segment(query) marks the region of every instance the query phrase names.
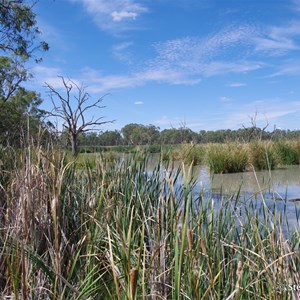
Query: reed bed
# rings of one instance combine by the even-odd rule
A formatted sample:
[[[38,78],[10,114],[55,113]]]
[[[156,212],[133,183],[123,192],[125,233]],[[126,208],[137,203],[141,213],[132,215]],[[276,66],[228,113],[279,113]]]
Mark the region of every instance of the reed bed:
[[[196,187],[196,181],[192,175],[192,163],[174,170],[174,164],[158,162],[153,171],[149,172],[147,168],[147,156],[113,160],[97,155],[93,163],[73,160],[62,151],[53,149],[27,148],[21,153],[13,153],[1,148],[0,161],[1,190],[0,225],[0,298],[14,299],[190,299],[298,299],[295,291],[290,290],[289,286],[300,284],[299,231],[291,227],[284,211],[280,212],[267,205],[263,200],[241,199],[238,194],[228,197],[222,195],[216,200],[212,195],[207,196]]]
[[[171,149],[163,150],[162,153],[163,160],[178,160],[183,161],[187,164],[200,165],[200,164],[208,166],[212,173],[232,173],[248,171],[253,169],[253,167],[257,170],[270,170],[287,165],[295,165],[300,163],[300,145],[299,141],[254,141],[249,143],[230,142],[226,143],[192,144],[187,144],[179,145]]]

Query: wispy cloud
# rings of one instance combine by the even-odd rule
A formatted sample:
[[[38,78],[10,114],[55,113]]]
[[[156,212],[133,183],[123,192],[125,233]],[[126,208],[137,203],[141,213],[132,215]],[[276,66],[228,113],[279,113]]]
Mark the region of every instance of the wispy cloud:
[[[263,62],[257,60],[253,61],[245,56],[234,62],[225,60],[226,54],[241,48],[245,50],[243,53],[248,53],[253,48],[253,38],[259,34],[259,30],[254,26],[244,25],[238,26],[230,26],[220,31],[205,38],[195,37],[187,37],[154,44],[154,47],[157,53],[156,57],[148,62],[148,68],[151,70],[158,70],[173,73],[180,73],[183,81],[193,80],[222,74],[235,73],[246,73],[250,71],[254,71],[262,68]]]
[[[170,117],[165,115],[160,118],[156,120],[152,121],[153,124],[160,127],[165,128],[179,128],[185,126],[188,128],[193,129],[197,128],[197,129],[204,125],[205,124],[198,119],[190,119],[192,118],[187,119],[183,117]]]
[[[263,31],[257,26],[243,25],[229,26],[217,32],[206,37],[189,36],[153,44],[154,56],[141,63],[135,64],[135,68],[126,74],[104,74],[100,71],[89,68],[83,69],[77,80],[87,83],[92,91],[99,93],[111,91],[115,89],[130,88],[141,86],[150,82],[187,85],[197,85],[205,78],[225,74],[244,74],[260,70],[270,65],[264,62],[264,55],[272,51],[283,54],[287,51],[296,49],[298,45],[294,39],[300,35],[300,22],[295,21],[281,27],[270,27]],[[102,0],[69,0],[83,3],[88,10],[95,15],[99,14],[101,20],[104,13],[107,18],[114,11],[123,11],[141,13],[147,10],[134,0],[113,0],[109,2]],[[131,42],[119,43],[113,47],[112,55],[119,60],[127,62],[130,66],[132,56],[129,50],[135,44]],[[287,74],[294,74],[300,72],[298,64],[283,66],[272,74],[272,77]],[[238,87],[246,85],[238,82],[227,85],[231,87]],[[237,50],[239,55],[234,61],[228,58],[236,54]],[[111,16],[110,21],[115,22]],[[261,59],[257,60],[258,54]],[[52,80],[57,81],[57,77]]]
[[[226,85],[229,87],[233,87],[233,88],[237,87],[241,87],[246,86],[246,83],[237,82],[233,82]]]
[[[279,123],[279,119],[290,115],[295,113],[300,112],[300,101],[290,102],[287,107],[286,102],[281,99],[265,99],[261,100],[258,100],[244,105],[240,105],[235,108],[235,110],[228,114],[223,124],[225,128],[237,128],[243,126],[251,126],[251,117],[253,118],[257,111],[256,120],[257,126],[262,127],[266,126],[269,123],[270,128],[267,129],[272,129],[271,127]]]
[[[234,48],[241,44],[245,46],[248,44],[249,36],[253,36],[256,28],[252,26],[246,26],[242,25],[234,28],[230,27],[226,28],[206,38],[192,37],[187,37],[154,44],[154,47],[157,52],[157,57],[153,60],[151,62],[153,66],[158,65],[163,66],[166,68],[176,68],[188,71],[189,73],[193,72],[197,73],[208,63],[219,55],[225,52],[230,48]]]
[[[31,81],[31,85],[45,86],[45,82],[46,83],[52,86],[53,88],[58,89],[64,89],[64,86],[62,80],[60,76],[64,76],[66,80],[71,80],[79,86],[82,84],[82,81],[79,80],[81,79],[68,77],[67,75],[64,75],[63,70],[59,68],[38,65],[31,69],[31,73],[34,75],[34,79]]]
[[[300,11],[300,0],[292,0],[293,7],[296,11]]]
[[[145,103],[142,101],[135,101],[134,104],[137,105],[143,105]]]
[[[263,62],[249,61],[226,62],[220,61],[216,61],[206,65],[203,69],[203,75],[207,77],[223,74],[236,73],[246,73],[252,71],[258,70],[262,68],[264,64]]]
[[[273,77],[289,75],[299,75],[300,73],[300,61],[298,60],[292,60],[282,64],[274,73],[269,76],[269,77]]]
[[[113,46],[112,49],[112,53],[114,58],[118,60],[126,63],[130,65],[132,62],[133,61],[131,52],[130,52],[129,48],[133,46],[133,43],[131,42],[124,42]]]
[[[226,103],[227,102],[231,102],[232,100],[226,96],[223,96],[219,97],[220,101]]]
[[[298,44],[295,42],[295,38],[300,36],[300,21],[292,21],[282,26],[275,26],[267,28],[261,35],[253,38],[253,41],[255,45],[255,50],[258,52],[265,52],[269,55],[283,55],[292,50],[296,50],[300,48]]]
[[[154,44],[157,56],[148,62],[149,69],[172,72],[180,72],[185,79],[207,77],[232,73],[241,74],[262,69],[268,65],[264,62],[264,58],[276,55],[284,55],[289,52],[300,48],[297,42],[297,38],[300,37],[300,22],[296,21],[292,21],[284,26],[271,26],[266,28],[245,24],[229,26],[205,38],[195,37],[185,37]],[[235,61],[229,60],[230,54],[237,58]],[[238,54],[235,52],[238,48]],[[259,61],[257,57],[261,58]]]
[[[148,11],[147,7],[135,0],[76,0],[68,0],[74,2],[81,3],[87,12],[92,16],[94,21],[102,30],[109,31],[123,31],[131,28],[129,24],[133,21],[137,19],[141,14]]]

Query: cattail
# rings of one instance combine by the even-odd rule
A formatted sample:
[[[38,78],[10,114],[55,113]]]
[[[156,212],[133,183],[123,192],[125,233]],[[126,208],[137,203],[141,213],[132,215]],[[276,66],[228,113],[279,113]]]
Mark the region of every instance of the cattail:
[[[241,286],[239,284],[242,274],[242,268],[243,270],[242,262],[240,261],[238,261],[238,264],[236,273],[237,277],[236,287],[237,289]]]
[[[182,213],[182,209],[180,209],[177,214],[176,218],[177,222],[178,223]]]
[[[202,251],[204,255],[207,255],[206,247],[205,247],[204,243],[200,237],[199,242],[200,246]]]
[[[189,251],[192,251],[193,249],[193,233],[191,229],[188,229],[187,234],[189,249]]]
[[[132,299],[135,299],[135,295],[137,286],[138,272],[138,270],[136,269],[132,269],[130,272],[130,281],[131,295]]]
[[[95,195],[92,195],[89,200],[88,203],[90,209],[93,209],[95,206],[96,202]]]

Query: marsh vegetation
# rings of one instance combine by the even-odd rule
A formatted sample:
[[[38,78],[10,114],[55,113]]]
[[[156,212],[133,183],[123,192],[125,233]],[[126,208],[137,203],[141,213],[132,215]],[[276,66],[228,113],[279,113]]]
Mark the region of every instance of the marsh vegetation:
[[[158,161],[150,173],[147,167],[147,155],[134,154],[125,159],[98,154],[90,161],[77,159],[56,148],[29,147],[19,151],[1,148],[1,193],[0,272],[1,297],[28,299],[295,299],[295,292],[280,287],[299,283],[299,231],[290,225],[285,210],[277,211],[274,207],[275,200],[267,203],[261,191],[259,200],[253,195],[248,198],[239,197],[239,191],[229,197],[225,195],[215,199],[212,194],[204,194],[196,185],[196,180],[192,175],[192,164],[184,164],[175,168],[174,163]],[[299,222],[299,207],[295,205],[295,216]]]

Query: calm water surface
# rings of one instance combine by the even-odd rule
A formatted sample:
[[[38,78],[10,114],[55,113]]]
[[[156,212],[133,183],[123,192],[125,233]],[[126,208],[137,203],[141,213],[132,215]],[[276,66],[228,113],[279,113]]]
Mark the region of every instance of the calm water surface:
[[[239,197],[246,202],[252,201],[256,201],[258,209],[262,204],[262,199],[266,202],[268,206],[281,212],[285,211],[285,216],[288,218],[290,225],[299,231],[300,229],[300,219],[299,221],[296,214],[300,214],[300,166],[288,166],[278,169],[270,171],[252,171],[240,173],[226,174],[211,174],[209,168],[202,166],[195,166],[193,169],[193,175],[197,180],[196,188],[215,200],[217,205],[218,201],[223,197],[232,197],[234,200],[239,190]],[[150,160],[150,169],[157,164],[159,156],[154,155]],[[175,162],[175,168],[180,166],[181,162]]]

